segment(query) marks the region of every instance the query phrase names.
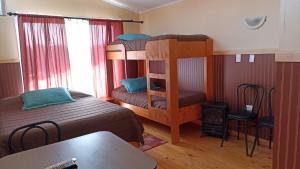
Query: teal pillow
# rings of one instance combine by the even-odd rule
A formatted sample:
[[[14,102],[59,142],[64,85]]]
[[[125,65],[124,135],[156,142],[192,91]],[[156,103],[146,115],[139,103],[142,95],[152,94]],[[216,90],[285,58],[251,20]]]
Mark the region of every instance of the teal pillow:
[[[21,95],[23,102],[23,110],[27,110],[32,109],[39,108],[51,105],[63,104],[66,103],[75,102],[75,99],[72,98],[68,90],[64,88],[52,88],[48,89],[38,90],[34,91],[26,92]]]
[[[122,84],[126,89],[128,93],[134,93],[143,92],[147,91],[147,81],[145,77],[141,77],[139,78],[135,78],[125,79],[121,81]]]
[[[121,83],[126,89],[128,93],[134,93],[143,92],[147,91],[147,81],[146,77],[140,77],[138,78],[131,78],[122,80]],[[156,89],[158,88],[152,81],[151,84],[151,89]]]
[[[123,40],[127,40],[125,41],[132,40],[136,40],[147,39],[151,38],[151,36],[144,34],[123,34],[119,36],[118,35],[118,39]]]

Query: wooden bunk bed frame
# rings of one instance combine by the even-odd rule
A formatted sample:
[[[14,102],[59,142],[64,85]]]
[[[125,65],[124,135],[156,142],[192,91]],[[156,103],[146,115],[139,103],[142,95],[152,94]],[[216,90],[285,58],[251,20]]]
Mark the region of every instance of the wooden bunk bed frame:
[[[178,87],[177,64],[177,59],[186,58],[204,57],[204,82],[206,98],[209,101],[213,101],[215,96],[214,91],[214,77],[213,41],[211,38],[204,41],[178,41],[175,39],[168,39],[164,40],[159,40],[147,42],[145,51],[126,51],[126,50],[123,44],[115,45],[108,45],[106,48],[108,60],[126,60],[135,60],[139,60],[139,75],[143,75],[143,65],[145,65],[147,80],[148,109],[143,108],[116,100],[116,103],[133,111],[138,115],[171,127],[171,138],[172,144],[177,144],[180,140],[180,125],[184,123],[199,120],[201,112],[201,104],[196,104],[180,108],[179,109],[178,96]],[[165,74],[156,74],[150,72],[150,61],[165,61]],[[150,88],[150,79],[161,79],[166,81],[166,88],[165,92],[152,90]],[[167,106],[166,110],[156,108],[151,106],[152,96],[157,96],[166,98]]]

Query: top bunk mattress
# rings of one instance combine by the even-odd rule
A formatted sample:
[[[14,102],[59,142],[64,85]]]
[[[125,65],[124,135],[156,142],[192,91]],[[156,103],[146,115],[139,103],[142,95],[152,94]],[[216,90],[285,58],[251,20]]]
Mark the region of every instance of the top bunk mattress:
[[[122,40],[118,39],[111,43],[110,45],[114,45],[123,44],[125,47],[126,51],[141,51],[145,50],[146,44],[148,41],[152,41],[170,39],[175,39],[179,41],[204,41],[210,38],[208,36],[199,34],[200,35],[165,35],[155,36],[151,38],[147,39],[131,40]]]
[[[148,107],[147,93],[145,92],[136,93],[132,94],[128,93],[124,87],[120,87],[115,89],[112,91],[112,97],[116,99],[125,103],[131,104],[139,107],[147,109]],[[201,103],[205,102],[206,98],[205,94],[201,92],[187,91],[179,91],[179,107],[181,108],[187,106],[193,105],[194,104]],[[153,97],[153,101],[152,103],[155,108],[164,109],[168,108],[167,107],[167,103],[165,99],[160,97],[154,96]]]

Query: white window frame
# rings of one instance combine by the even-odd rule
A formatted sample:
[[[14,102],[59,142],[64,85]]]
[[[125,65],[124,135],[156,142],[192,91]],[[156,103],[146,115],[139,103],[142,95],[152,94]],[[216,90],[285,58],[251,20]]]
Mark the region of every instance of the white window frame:
[[[0,0],[0,16],[5,16],[6,14],[6,5],[5,0]]]

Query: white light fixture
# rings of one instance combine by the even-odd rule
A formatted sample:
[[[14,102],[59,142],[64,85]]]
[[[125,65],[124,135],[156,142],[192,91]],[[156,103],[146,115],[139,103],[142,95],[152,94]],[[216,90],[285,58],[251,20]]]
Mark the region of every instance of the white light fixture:
[[[6,7],[5,0],[0,0],[0,16],[5,16],[6,14]]]
[[[248,29],[250,29],[255,30],[260,28],[265,24],[267,20],[267,16],[256,16],[258,17],[250,18],[245,18],[245,20],[244,21]]]

